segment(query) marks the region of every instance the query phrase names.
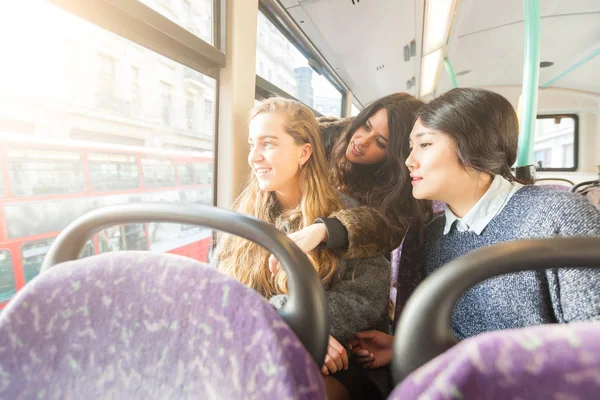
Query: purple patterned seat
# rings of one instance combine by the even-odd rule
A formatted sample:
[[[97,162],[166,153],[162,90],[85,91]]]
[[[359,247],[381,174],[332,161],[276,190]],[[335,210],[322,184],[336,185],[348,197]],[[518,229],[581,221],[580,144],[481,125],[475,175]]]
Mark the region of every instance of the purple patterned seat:
[[[400,316],[405,304],[410,296],[422,280],[419,267],[419,259],[418,240],[410,229],[399,247],[392,251],[391,264],[392,273],[391,275],[392,279],[390,291],[390,304],[394,312],[390,316],[390,333],[394,330],[397,325]]]
[[[434,214],[442,213],[444,211],[445,207],[444,203],[440,201],[433,201],[432,204],[432,206]]]
[[[513,330],[489,332],[465,340],[410,374],[394,391],[389,399],[479,399],[595,399],[600,397],[600,321],[559,325],[546,325]]]
[[[231,278],[193,260],[173,255],[142,252],[122,252],[104,254],[59,265],[35,278],[17,295],[0,316],[0,399],[50,398],[59,399],[302,399],[321,399],[325,397],[323,383],[318,366],[274,308],[257,294]]]

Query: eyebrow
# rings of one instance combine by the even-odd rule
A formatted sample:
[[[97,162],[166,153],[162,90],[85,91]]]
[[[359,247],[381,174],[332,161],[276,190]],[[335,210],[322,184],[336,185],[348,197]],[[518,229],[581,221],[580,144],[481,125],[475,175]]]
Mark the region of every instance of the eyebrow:
[[[272,139],[278,139],[278,137],[277,136],[265,135],[263,136],[259,136],[256,138],[257,140]],[[248,141],[251,141],[252,139],[253,138],[248,138]]]
[[[368,118],[365,124],[371,129],[373,129],[372,125],[369,119]],[[390,141],[382,135],[380,134],[377,135],[387,143]]]
[[[435,132],[422,131],[415,134],[415,139],[426,135],[435,135]]]

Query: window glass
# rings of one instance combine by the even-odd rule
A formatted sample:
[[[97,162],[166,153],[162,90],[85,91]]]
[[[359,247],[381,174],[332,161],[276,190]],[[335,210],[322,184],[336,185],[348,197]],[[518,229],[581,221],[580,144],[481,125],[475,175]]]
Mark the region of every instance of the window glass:
[[[0,250],[0,303],[10,299],[14,295],[16,291],[16,286],[14,278],[13,264],[11,255],[9,251],[5,250]]]
[[[543,169],[567,169],[575,167],[575,149],[574,145],[576,132],[575,133],[576,126],[575,119],[570,116],[538,116],[536,123],[534,142],[534,159],[537,167]]]
[[[342,95],[325,77],[316,73],[309,67],[308,60],[298,50],[267,18],[260,10],[258,17],[256,70],[260,76],[312,108],[327,116],[341,117],[341,107]]]
[[[190,164],[179,164],[177,168],[178,168],[178,172],[179,182],[180,185],[190,185],[194,184],[194,177],[193,166]]]
[[[33,196],[84,192],[85,188],[84,181],[83,166],[80,153],[55,150],[21,149],[9,149],[7,153],[7,165],[13,194],[17,196]]]
[[[171,85],[161,81],[161,114],[162,122],[168,126],[171,122],[172,104],[171,89]]]
[[[153,158],[142,158],[142,167],[144,178],[144,182],[145,186],[150,188],[159,187],[167,187],[176,185],[175,173],[175,169],[172,162],[173,161]]]
[[[212,31],[213,21],[213,0],[140,0],[140,1],[197,36],[210,44],[214,44]]]
[[[100,253],[124,250],[149,250],[148,245],[147,236],[144,224],[129,224],[127,225],[112,226],[98,233],[98,239],[99,249]]]
[[[198,163],[194,165],[197,182],[199,184],[205,184],[212,183],[213,179],[213,164],[209,163]]]
[[[186,102],[186,125],[187,129],[192,130],[194,129],[194,110],[195,106],[194,101],[193,99],[187,99]]]
[[[55,238],[49,238],[47,239],[37,240],[24,243],[21,247],[21,254],[23,265],[23,270],[25,278],[25,282],[28,282],[39,274],[40,269],[45,256],[48,252]],[[83,258],[94,254],[93,242],[89,241],[85,244],[84,248],[80,254],[79,258]]]
[[[93,191],[109,191],[135,189],[140,187],[140,180],[138,167],[135,155],[104,153],[90,153],[88,156],[88,165],[91,185]]]
[[[43,0],[0,1],[0,37],[3,61],[0,77],[0,147],[5,155],[6,187],[14,187],[16,196],[40,195],[36,199],[18,198],[5,205],[1,226],[5,227],[9,241],[23,242],[30,277],[34,276],[43,255],[48,243],[36,244],[37,239],[53,236],[82,214],[104,206],[145,201],[190,201],[213,205],[212,170],[215,129],[216,80],[131,42],[77,17]],[[154,243],[149,240],[149,224],[138,224],[109,231],[103,241],[98,239],[97,250],[152,248],[204,260],[210,235],[203,231],[187,230],[184,239],[181,232],[184,228],[156,231]],[[193,33],[211,34],[212,29],[197,22],[208,16],[201,7],[212,7],[212,1],[193,0],[189,2],[148,0],[150,7],[165,15],[170,7],[178,13],[189,5],[191,9],[189,25]],[[202,185],[192,180],[189,166],[177,172],[174,165],[207,163]],[[13,257],[15,271],[22,268]]]
[[[163,223],[151,223],[147,225],[150,244],[150,250],[162,252],[174,247],[181,249],[178,254],[188,255],[186,251],[207,253],[211,239],[212,231],[203,227],[192,225],[186,225]],[[160,193],[152,196],[148,201],[163,201],[183,203],[191,203],[209,205],[212,198],[212,187],[189,190],[183,190]]]
[[[2,168],[0,166],[0,197],[4,197],[6,193],[6,191],[4,181],[4,177],[2,172]]]

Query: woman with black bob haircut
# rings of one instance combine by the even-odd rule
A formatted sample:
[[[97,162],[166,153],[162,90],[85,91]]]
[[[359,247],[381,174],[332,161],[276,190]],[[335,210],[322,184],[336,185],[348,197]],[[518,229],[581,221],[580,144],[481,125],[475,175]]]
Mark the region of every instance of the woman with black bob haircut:
[[[445,212],[427,225],[420,253],[421,264],[417,272],[426,277],[453,259],[483,247],[510,241],[561,236],[600,236],[600,213],[593,205],[580,195],[541,186],[520,184],[513,176],[511,168],[516,159],[519,127],[517,116],[511,104],[502,96],[487,90],[462,88],[452,90],[431,101],[417,112],[418,118],[410,135],[411,153],[406,162],[412,178],[413,194],[416,199],[436,200],[445,203]],[[488,331],[518,328],[542,324],[600,320],[600,270],[583,269],[550,269],[543,272],[526,271],[499,276],[480,283],[465,293],[454,310],[452,326],[457,338],[462,339]],[[350,344],[359,363],[368,368],[376,368],[388,364],[391,359],[392,337],[380,332],[359,332]]]

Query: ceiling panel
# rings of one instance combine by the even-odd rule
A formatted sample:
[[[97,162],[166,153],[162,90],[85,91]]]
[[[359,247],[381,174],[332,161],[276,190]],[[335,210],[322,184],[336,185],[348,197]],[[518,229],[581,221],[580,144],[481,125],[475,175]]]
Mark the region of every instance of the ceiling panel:
[[[504,0],[500,1],[490,0],[460,0],[459,12],[468,14],[465,16],[469,23],[463,24],[459,32],[459,36],[470,34],[483,30],[514,23],[523,22],[524,17],[523,0]],[[542,18],[550,16],[579,14],[586,13],[600,13],[600,1],[596,0],[540,0],[540,13]]]
[[[524,55],[524,25],[522,21],[472,32],[477,33],[461,34],[467,25],[471,30],[482,18],[478,13],[482,3],[490,3],[490,14],[496,12],[496,2],[466,0],[461,2],[456,21],[457,26],[452,35],[447,54],[453,65],[456,73],[470,69],[469,75],[457,76],[459,86],[487,86],[522,85]],[[544,84],[596,49],[600,48],[600,12],[574,13],[542,17],[541,25],[541,40],[540,61],[552,61],[555,65],[540,70],[540,85]],[[557,82],[553,86],[580,90],[584,86],[589,91],[600,93],[600,70],[586,65]],[[442,70],[436,93],[443,93],[451,88],[449,81]],[[574,1],[574,10],[582,10],[592,2]],[[556,7],[554,1],[550,1],[543,5],[547,11],[553,4],[559,13],[565,10]],[[595,2],[595,8],[600,8],[600,2]],[[499,11],[499,21],[505,16]],[[515,18],[519,10],[514,9]],[[593,66],[598,61],[594,61],[589,65]]]
[[[352,5],[351,0],[299,0],[299,6],[310,20],[316,31],[311,31],[303,28],[307,35],[328,59],[333,59],[340,63],[334,67],[342,78],[352,89],[356,97],[364,104],[391,93],[406,90],[406,81],[416,74],[417,59],[413,58],[408,62],[404,62],[403,47],[416,37],[414,18],[414,0],[381,0],[376,2],[362,1]],[[299,12],[292,7],[287,10],[301,26],[299,17],[293,16]],[[329,58],[326,54],[329,50],[333,53]]]
[[[394,92],[407,91],[406,81],[415,76],[418,82],[419,76],[423,0],[365,0],[353,3],[349,0],[280,0],[326,58],[363,104]],[[456,72],[472,70],[466,75],[456,77],[460,86],[493,86],[522,85],[524,47],[523,0],[460,0],[448,49],[448,55]],[[542,29],[541,61],[553,61],[554,66],[540,70],[540,84],[547,82],[600,46],[600,0],[541,0]],[[600,93],[600,55],[557,82],[552,86]],[[403,47],[416,37],[418,54],[407,63],[403,58]],[[451,89],[444,68],[440,67],[440,75],[436,92],[438,94]]]

